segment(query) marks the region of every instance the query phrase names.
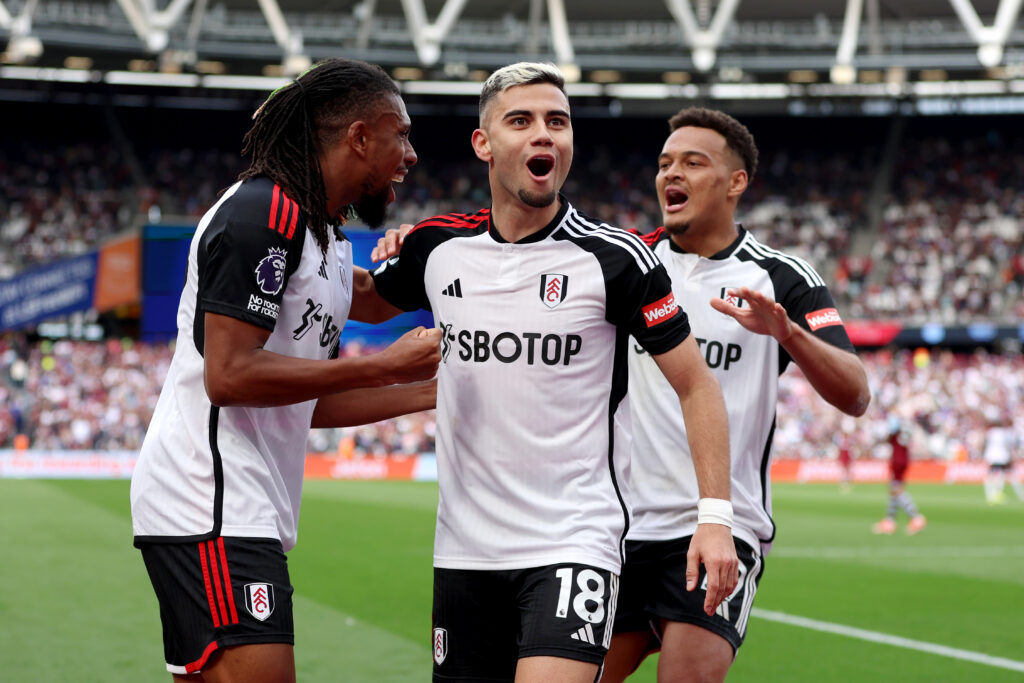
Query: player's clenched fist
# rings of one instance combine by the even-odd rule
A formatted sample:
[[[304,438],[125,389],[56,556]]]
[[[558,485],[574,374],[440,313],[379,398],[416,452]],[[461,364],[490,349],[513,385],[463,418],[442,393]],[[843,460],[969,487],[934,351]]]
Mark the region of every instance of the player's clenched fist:
[[[441,329],[427,329],[421,326],[407,332],[383,352],[393,357],[396,361],[392,370],[395,383],[404,383],[429,379],[435,376],[441,357]]]

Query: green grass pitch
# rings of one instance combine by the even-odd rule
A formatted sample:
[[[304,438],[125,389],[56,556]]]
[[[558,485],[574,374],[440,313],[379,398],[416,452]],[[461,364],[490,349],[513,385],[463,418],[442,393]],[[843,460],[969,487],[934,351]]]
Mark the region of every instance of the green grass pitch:
[[[955,682],[1024,681],[1024,502],[988,507],[978,486],[912,485],[910,489],[930,523],[919,535],[873,536],[869,527],[883,513],[886,493],[882,484],[860,485],[844,495],[832,484],[775,486],[776,539],[749,624],[747,640],[729,676],[730,681]],[[0,536],[6,553],[0,564],[0,679],[7,681],[165,681],[157,608],[139,553],[132,548],[127,481],[0,480]],[[288,556],[296,597],[296,657],[300,681],[404,682],[430,680],[431,553],[436,486],[428,483],[310,481],[306,486],[298,547]],[[656,661],[652,657],[631,680],[654,683]]]

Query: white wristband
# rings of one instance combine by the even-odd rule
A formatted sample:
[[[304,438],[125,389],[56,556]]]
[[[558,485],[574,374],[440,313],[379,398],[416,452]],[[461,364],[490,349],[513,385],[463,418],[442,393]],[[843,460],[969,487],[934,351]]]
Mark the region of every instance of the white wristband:
[[[727,500],[712,498],[699,498],[698,505],[697,524],[719,524],[731,528],[733,517],[733,510],[731,502]]]

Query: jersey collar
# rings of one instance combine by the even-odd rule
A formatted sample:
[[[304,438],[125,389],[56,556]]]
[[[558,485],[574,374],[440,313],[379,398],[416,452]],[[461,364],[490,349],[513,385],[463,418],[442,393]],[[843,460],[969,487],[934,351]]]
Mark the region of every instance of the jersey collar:
[[[708,258],[712,260],[723,260],[729,258],[736,250],[746,237],[747,232],[741,224],[736,224],[738,234],[736,238],[730,245]],[[669,236],[669,248],[678,253],[690,253],[679,247]]]
[[[568,200],[559,192],[558,199],[560,206],[558,211],[551,221],[544,227],[536,232],[515,242],[515,244],[523,244],[539,242],[548,237],[558,226],[563,220],[570,207]],[[507,243],[498,230],[495,228],[493,220],[493,213],[489,213],[488,222],[488,233],[497,243]]]

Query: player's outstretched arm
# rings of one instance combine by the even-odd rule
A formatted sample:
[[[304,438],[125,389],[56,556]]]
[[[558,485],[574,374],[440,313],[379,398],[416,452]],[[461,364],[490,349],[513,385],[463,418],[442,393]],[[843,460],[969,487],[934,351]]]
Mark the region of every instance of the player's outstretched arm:
[[[702,509],[698,515],[698,525],[688,552],[686,576],[687,591],[697,588],[698,564],[704,564],[708,581],[704,610],[710,616],[732,592],[738,580],[738,561],[731,532],[730,471],[728,420],[720,386],[703,359],[692,334],[684,342],[667,353],[652,356],[679,396],[700,494]],[[704,507],[710,507],[713,514],[704,517]]]
[[[427,380],[434,376],[440,361],[440,330],[417,328],[407,333],[383,351],[362,357],[314,360],[284,356],[262,348],[271,334],[268,330],[228,316],[205,313],[204,382],[207,393],[213,405],[265,407],[292,404],[345,390]]]
[[[322,397],[317,401],[312,420],[312,427],[346,427],[372,423],[406,414],[436,408],[436,379],[427,381],[371,388],[349,390]]]
[[[805,330],[790,319],[784,307],[762,293],[744,287],[734,292],[748,302],[749,307],[740,308],[719,298],[713,298],[710,303],[713,308],[734,318],[745,328],[755,333],[773,336],[790,355],[815,389],[826,401],[845,413],[859,417],[866,412],[870,399],[870,391],[865,370],[860,360],[855,354],[827,343]]]

